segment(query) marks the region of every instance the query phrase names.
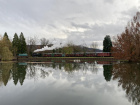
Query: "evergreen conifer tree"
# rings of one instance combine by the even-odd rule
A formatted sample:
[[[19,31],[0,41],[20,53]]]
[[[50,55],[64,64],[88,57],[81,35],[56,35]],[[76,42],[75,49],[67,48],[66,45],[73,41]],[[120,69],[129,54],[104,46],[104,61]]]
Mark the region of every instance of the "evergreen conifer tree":
[[[109,35],[106,35],[106,36],[103,41],[103,52],[111,52],[112,43],[111,39]]]
[[[21,32],[20,36],[19,37],[19,46],[18,47],[19,53],[26,53],[27,52],[26,43],[23,33]]]
[[[17,33],[15,33],[14,36],[12,43],[13,50],[13,54],[16,55],[17,55],[19,51],[18,47],[19,49],[19,39]]]
[[[112,69],[113,69],[112,65],[103,65],[103,69],[104,69],[103,73],[106,81],[110,81],[112,76]]]

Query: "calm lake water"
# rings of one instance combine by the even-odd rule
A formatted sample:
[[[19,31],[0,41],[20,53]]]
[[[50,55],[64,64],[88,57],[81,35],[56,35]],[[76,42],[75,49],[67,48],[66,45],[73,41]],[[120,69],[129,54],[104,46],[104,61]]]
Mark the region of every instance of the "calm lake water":
[[[0,66],[0,105],[139,105],[140,101],[140,64],[105,64],[107,65],[93,63],[89,63],[85,62],[86,63],[1,63]]]

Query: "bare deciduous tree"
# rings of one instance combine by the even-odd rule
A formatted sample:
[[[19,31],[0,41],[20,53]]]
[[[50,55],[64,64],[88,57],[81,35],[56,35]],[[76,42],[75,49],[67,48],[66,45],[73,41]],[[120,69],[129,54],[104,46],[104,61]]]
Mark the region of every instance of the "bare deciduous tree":
[[[93,52],[96,52],[96,50],[98,47],[98,43],[97,42],[93,42],[91,45],[91,48],[93,48]]]
[[[35,49],[37,49],[36,46],[38,42],[38,38],[35,36],[33,37],[31,37],[27,38],[27,43],[28,47],[27,51],[28,49],[28,54],[32,54]]]
[[[37,45],[38,41],[38,39],[35,35],[34,37],[31,37],[27,38],[27,45]]]
[[[41,45],[44,45],[45,46],[49,44],[49,40],[48,40],[45,38],[41,38],[40,41]]]

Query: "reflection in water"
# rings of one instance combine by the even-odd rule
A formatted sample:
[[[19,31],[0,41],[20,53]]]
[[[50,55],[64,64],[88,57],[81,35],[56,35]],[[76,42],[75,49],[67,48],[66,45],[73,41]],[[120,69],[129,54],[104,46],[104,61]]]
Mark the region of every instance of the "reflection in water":
[[[0,66],[0,84],[2,85],[4,84],[6,86],[8,82],[8,80],[14,79],[13,80],[14,84],[17,85],[18,81],[22,86],[25,78],[25,77],[29,79],[39,80],[37,79],[40,78],[44,78],[48,76],[53,73],[52,68],[55,70],[65,70],[65,72],[66,72],[72,76],[71,73],[77,71],[82,70],[85,74],[87,70],[89,70],[93,73],[97,73],[98,71],[98,66],[93,63],[94,64],[82,63],[51,63],[53,64],[45,63],[38,64],[36,63],[34,64],[30,63],[27,65],[26,65],[23,63],[17,64],[19,63],[1,63]],[[46,70],[46,68],[50,68],[50,70]]]
[[[90,69],[93,73],[97,73],[98,70],[97,65],[93,64],[95,63],[90,64],[86,63],[64,63],[63,66],[65,71],[69,72],[69,73],[74,71],[81,70],[85,71]]]
[[[38,80],[36,79],[40,78],[44,78],[48,76],[49,75],[48,72],[44,71],[43,68],[47,68],[47,64],[49,66],[48,67],[51,65],[46,63],[46,64],[36,64],[38,63],[35,64],[29,63],[26,71],[27,73],[26,77],[30,79]]]
[[[110,81],[112,76],[112,69],[113,69],[112,65],[103,65],[103,68],[104,72],[103,70],[104,76],[106,81]]]
[[[26,75],[26,71],[27,65],[19,65],[16,63],[1,63],[0,66],[0,82],[1,86],[3,84],[6,86],[8,82],[8,80],[11,80],[13,76],[13,81],[15,85],[18,83],[18,80],[22,86],[23,83]]]
[[[13,78],[13,79],[15,86],[18,82],[19,81],[22,86],[26,75],[26,71],[27,65],[20,65],[16,63],[14,63],[13,66],[12,70],[11,70]]]
[[[11,80],[15,85],[20,84],[23,88],[25,80],[30,80],[32,79],[36,81],[45,80],[49,79],[48,82],[52,83],[50,84],[49,84],[47,88],[49,88],[49,86],[54,86],[54,85],[58,87],[60,86],[60,92],[62,87],[63,89],[64,87],[63,85],[61,88],[61,83],[65,82],[64,83],[64,84],[68,82],[67,86],[71,86],[65,90],[69,89],[69,91],[73,91],[72,90],[71,88],[78,87],[80,87],[74,91],[79,91],[79,89],[87,89],[87,91],[93,88],[92,92],[96,93],[96,96],[102,97],[105,93],[110,93],[112,98],[112,94],[111,91],[113,92],[115,91],[110,89],[112,89],[112,83],[111,79],[118,81],[118,86],[122,86],[122,87],[126,93],[126,96],[129,100],[130,101],[134,103],[134,105],[138,105],[140,102],[140,65],[138,64],[123,64],[107,65],[103,65],[103,71],[100,71],[100,66],[94,63],[28,63],[27,65],[23,63],[24,64],[12,63],[1,63],[0,66],[0,86],[7,86],[9,80],[10,81]],[[58,80],[60,84],[59,86],[56,82],[58,81],[52,81],[54,80]],[[97,74],[100,72],[101,76]],[[102,79],[104,79],[107,81],[102,81]],[[83,86],[82,88],[79,86]],[[101,77],[105,76],[104,77],[104,78]],[[117,105],[119,104],[114,104]]]
[[[126,93],[126,97],[128,98],[131,103],[132,101],[134,105],[139,105],[140,101],[140,64],[117,64],[113,66],[113,77],[114,81],[116,78],[118,81],[118,86],[122,86],[122,87]]]
[[[0,84],[3,85],[4,84],[6,86],[8,82],[9,79],[11,79],[10,74],[10,70],[11,72],[12,66],[14,64],[10,63],[3,63],[1,64],[0,65]]]

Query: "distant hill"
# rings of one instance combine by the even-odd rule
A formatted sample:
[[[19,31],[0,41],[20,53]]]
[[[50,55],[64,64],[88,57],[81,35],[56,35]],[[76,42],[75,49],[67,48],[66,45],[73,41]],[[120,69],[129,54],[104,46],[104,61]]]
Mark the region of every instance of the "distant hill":
[[[103,52],[103,50],[99,49],[95,49],[86,47],[80,46],[85,49],[86,52]]]
[[[100,49],[96,49],[96,52],[102,52],[104,51]]]
[[[99,52],[103,52],[101,51],[103,50],[99,49],[87,48],[87,50],[85,51],[90,52],[94,52],[92,51]]]

